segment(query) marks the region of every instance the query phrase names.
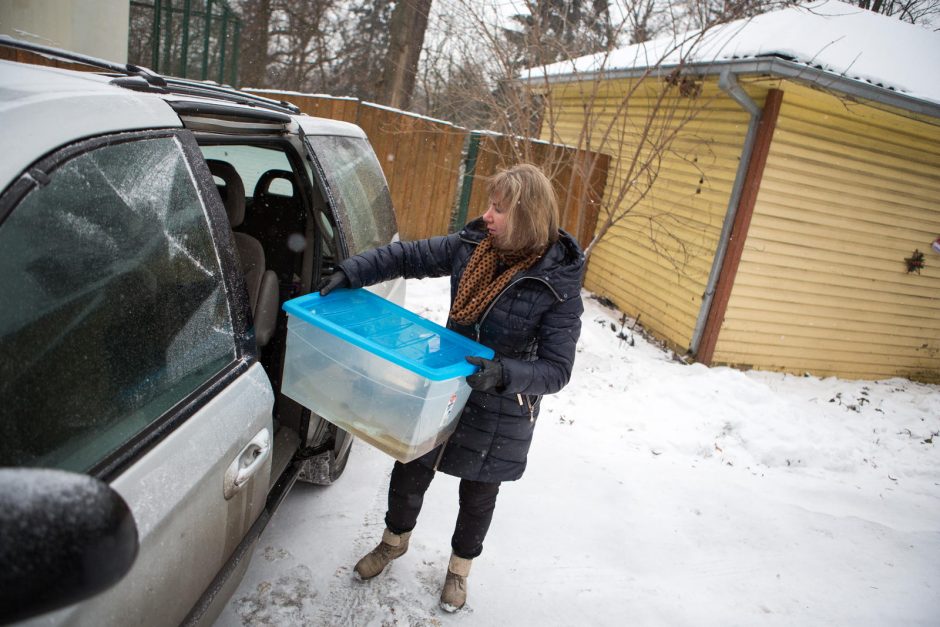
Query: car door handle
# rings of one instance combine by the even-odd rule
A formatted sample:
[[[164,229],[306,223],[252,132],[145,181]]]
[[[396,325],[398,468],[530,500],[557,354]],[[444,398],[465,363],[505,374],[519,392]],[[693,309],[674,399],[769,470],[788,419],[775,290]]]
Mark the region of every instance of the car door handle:
[[[263,467],[271,452],[271,438],[269,429],[265,428],[258,432],[252,439],[239,453],[226,470],[223,483],[223,494],[225,499],[229,500],[243,488],[255,474]]]

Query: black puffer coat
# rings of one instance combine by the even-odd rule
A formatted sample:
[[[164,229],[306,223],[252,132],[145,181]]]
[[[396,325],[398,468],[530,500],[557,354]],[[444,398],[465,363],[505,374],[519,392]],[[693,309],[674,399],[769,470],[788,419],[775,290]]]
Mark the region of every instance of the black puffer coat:
[[[493,482],[516,480],[523,474],[542,395],[558,392],[568,383],[572,370],[583,310],[580,287],[585,258],[571,236],[561,231],[561,237],[533,267],[513,277],[509,284],[490,304],[475,327],[467,327],[448,320],[448,327],[493,349],[503,367],[505,389],[500,393],[472,392],[455,431],[446,444],[437,469],[449,474],[474,481]],[[457,234],[417,241],[399,242],[352,257],[339,265],[354,288],[358,288],[401,276],[407,278],[451,276],[451,303],[471,253],[487,233],[482,220],[477,218]],[[416,461],[430,466],[439,460],[439,447]]]

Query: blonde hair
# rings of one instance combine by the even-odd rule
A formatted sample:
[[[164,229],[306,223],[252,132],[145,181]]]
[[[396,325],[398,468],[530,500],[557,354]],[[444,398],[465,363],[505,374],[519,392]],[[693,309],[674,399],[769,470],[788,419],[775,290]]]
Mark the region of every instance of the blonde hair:
[[[499,244],[499,248],[510,251],[531,253],[541,250],[558,239],[558,205],[556,195],[549,179],[538,167],[527,163],[522,163],[500,171],[488,179],[488,191],[490,198],[497,197],[502,201],[503,208],[508,212],[505,237]]]

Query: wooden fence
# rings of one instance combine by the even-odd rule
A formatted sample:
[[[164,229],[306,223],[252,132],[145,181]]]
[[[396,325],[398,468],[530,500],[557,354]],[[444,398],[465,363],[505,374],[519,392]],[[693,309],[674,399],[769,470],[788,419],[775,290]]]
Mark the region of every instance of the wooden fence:
[[[68,61],[39,54],[31,51],[0,45],[0,60],[5,60],[42,66],[73,70],[75,71],[100,72],[100,68],[95,67],[81,63]]]
[[[418,239],[449,233],[459,184],[462,161],[461,155],[468,132],[445,122],[436,121],[369,104],[361,103],[358,122],[370,139],[388,180],[402,239]]]
[[[484,178],[517,161],[524,155],[526,160],[539,165],[549,175],[559,201],[560,225],[577,239],[582,247],[587,246],[593,236],[606,181],[610,155],[579,150],[569,146],[533,140],[523,141],[505,136],[488,133],[480,135],[479,153],[476,161],[475,178]],[[469,198],[467,215],[480,215],[485,209],[488,201],[485,185],[473,185]]]
[[[407,240],[446,234],[459,227],[468,219],[482,214],[486,207],[485,178],[516,160],[511,156],[518,153],[518,139],[494,134],[473,132],[449,123],[349,98],[260,90],[246,90],[271,98],[290,101],[309,115],[357,123],[366,132],[380,161],[389,186],[398,221],[400,237]],[[523,152],[550,175],[560,200],[561,224],[585,246],[593,235],[606,180],[609,157],[564,146],[530,140]],[[0,46],[0,59],[88,71],[99,71],[92,67],[51,58],[31,52]]]
[[[514,152],[511,138],[494,134],[473,132],[446,122],[348,98],[260,90],[253,93],[272,98],[290,101],[309,115],[352,122],[363,128],[374,148],[388,181],[402,239],[407,240],[446,234],[468,219],[482,214],[486,207],[485,179],[512,162]],[[600,202],[603,196],[609,158],[564,146],[533,141],[527,146],[531,161],[541,166],[551,177],[560,201],[561,223],[584,247],[593,235]],[[463,176],[469,170],[472,176]]]

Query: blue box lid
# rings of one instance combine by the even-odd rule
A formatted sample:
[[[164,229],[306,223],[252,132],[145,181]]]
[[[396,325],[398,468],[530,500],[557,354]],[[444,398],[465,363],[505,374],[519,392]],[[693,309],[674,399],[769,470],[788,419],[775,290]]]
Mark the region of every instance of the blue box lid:
[[[324,298],[315,292],[285,302],[282,307],[288,313],[303,321],[316,326],[357,346],[433,381],[437,381],[468,376],[478,369],[464,360],[467,355],[493,359],[493,350],[403,308],[364,289],[336,289]]]

